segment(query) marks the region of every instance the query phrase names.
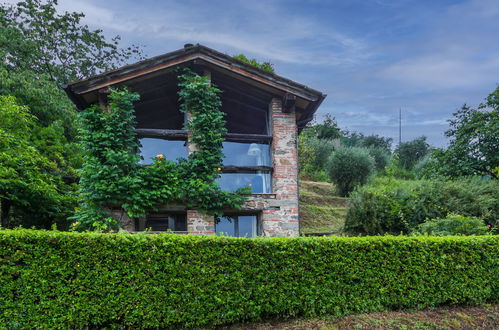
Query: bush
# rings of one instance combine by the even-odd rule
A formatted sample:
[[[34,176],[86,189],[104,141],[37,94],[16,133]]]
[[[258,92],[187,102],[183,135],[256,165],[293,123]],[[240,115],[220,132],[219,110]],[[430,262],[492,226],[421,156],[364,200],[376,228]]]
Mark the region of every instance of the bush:
[[[354,186],[365,184],[370,175],[374,172],[375,162],[366,149],[353,147],[351,148],[339,148],[330,157],[326,166],[326,171],[330,178],[336,185],[341,196],[346,196],[356,187]]]
[[[413,234],[423,234],[435,236],[464,235],[484,235],[488,233],[488,228],[481,219],[474,217],[470,217],[454,214],[452,214],[442,219],[435,219],[429,220],[417,226],[417,227]]]
[[[202,327],[266,318],[329,315],[386,310],[390,308],[421,308],[447,304],[476,304],[499,299],[498,236],[432,238],[428,237],[304,238],[262,238],[254,239],[163,234],[147,235],[76,233],[24,230],[0,231],[1,278],[0,295],[0,325],[7,328],[131,328]]]
[[[315,181],[327,181],[327,176],[324,176],[324,169],[328,158],[333,152],[335,148],[332,140],[320,139],[302,133],[299,138],[299,157],[300,173],[301,177]]]
[[[385,149],[378,147],[370,147],[372,148],[367,148],[367,150],[370,156],[374,159],[375,163],[376,170],[380,172],[384,171],[385,167],[389,164],[390,159],[390,155]]]
[[[389,233],[395,234],[408,233],[418,225],[429,219],[446,217],[450,213],[457,213],[467,216],[474,216],[484,219],[486,224],[495,225],[499,217],[499,210],[497,202],[499,198],[499,182],[495,180],[483,180],[479,178],[470,178],[453,181],[425,180],[411,181],[388,178],[378,178],[367,185],[358,189],[350,196],[350,205],[345,223],[345,231],[352,234],[375,235]]]

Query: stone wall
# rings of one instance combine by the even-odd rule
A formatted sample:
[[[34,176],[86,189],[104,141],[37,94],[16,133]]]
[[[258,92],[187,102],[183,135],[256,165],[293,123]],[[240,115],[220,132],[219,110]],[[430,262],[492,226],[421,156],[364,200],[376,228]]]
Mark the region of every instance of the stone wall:
[[[273,193],[276,195],[275,200],[266,208],[262,212],[262,230],[261,234],[264,236],[297,236],[299,232],[298,197],[298,180],[297,145],[297,128],[294,109],[288,113],[282,113],[282,104],[280,99],[274,98],[271,104],[272,132],[273,137],[272,148],[273,167],[272,184]]]

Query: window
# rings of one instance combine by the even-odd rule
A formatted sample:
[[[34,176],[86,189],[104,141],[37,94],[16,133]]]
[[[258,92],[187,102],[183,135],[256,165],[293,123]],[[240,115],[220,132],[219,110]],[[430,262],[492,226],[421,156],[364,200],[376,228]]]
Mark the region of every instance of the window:
[[[228,215],[221,217],[217,218],[215,228],[217,235],[227,236],[242,237],[254,237],[258,235],[257,228],[257,223],[258,223],[256,215]]]
[[[224,165],[245,166],[271,166],[270,157],[270,149],[268,144],[252,143],[224,142],[223,145],[223,152],[225,156],[223,161]]]
[[[144,219],[140,219],[136,221],[136,228],[138,231],[142,231],[146,229],[150,229],[152,231],[165,231],[169,230],[177,232],[187,232],[187,220],[186,213],[171,214],[167,213],[158,213],[156,214],[148,214]]]
[[[223,152],[225,156],[223,160],[224,166],[224,171],[221,176],[217,181],[223,190],[233,191],[246,186],[250,186],[253,193],[271,193],[271,171],[270,148],[269,144],[259,143],[223,142]]]
[[[166,159],[174,161],[178,158],[187,158],[187,151],[186,142],[184,141],[167,140],[156,138],[141,138],[139,140],[141,145],[140,152],[140,156],[142,157],[141,164],[152,164],[152,158],[156,157],[158,154],[162,154]]]
[[[228,191],[234,191],[245,186],[250,186],[252,193],[271,193],[271,177],[270,172],[256,171],[258,172],[238,173],[222,173],[220,177],[217,181],[222,189]]]

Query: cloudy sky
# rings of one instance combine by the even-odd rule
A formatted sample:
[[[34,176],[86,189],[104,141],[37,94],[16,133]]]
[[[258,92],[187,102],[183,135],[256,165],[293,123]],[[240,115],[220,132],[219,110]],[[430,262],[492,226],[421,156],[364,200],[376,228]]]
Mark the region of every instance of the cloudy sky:
[[[147,56],[154,56],[180,48],[186,43],[199,43],[229,54],[243,53],[250,57],[274,63],[277,73],[321,91],[329,95],[317,113],[317,120],[321,121],[326,113],[334,115],[341,127],[367,134],[378,134],[398,139],[398,109],[402,109],[403,140],[409,140],[425,134],[432,145],[443,146],[446,142],[443,133],[453,112],[464,103],[477,106],[494,88],[499,81],[499,0],[407,0],[261,1],[235,0],[227,1],[105,0],[60,0],[60,7],[65,10],[80,11],[86,14],[85,23],[94,28],[101,28],[109,35],[120,34],[124,45],[131,43],[142,45]]]

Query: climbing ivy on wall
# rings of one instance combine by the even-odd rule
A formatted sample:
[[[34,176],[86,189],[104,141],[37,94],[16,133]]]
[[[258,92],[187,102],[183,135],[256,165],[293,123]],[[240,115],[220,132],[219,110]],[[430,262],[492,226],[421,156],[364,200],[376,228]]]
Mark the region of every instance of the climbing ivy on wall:
[[[223,209],[240,209],[250,191],[249,187],[244,187],[234,192],[223,191],[215,181],[219,177],[224,156],[222,150],[223,136],[226,131],[224,115],[221,111],[220,90],[211,85],[207,77],[200,76],[187,69],[181,69],[179,76],[181,111],[189,114],[187,126],[192,142],[197,146],[197,151],[189,155],[187,159],[180,158],[175,162],[165,159],[164,155],[157,155],[151,165],[143,166],[139,164],[140,157],[137,153],[139,146],[138,138],[134,131],[136,125],[133,104],[140,96],[125,89],[111,90],[107,106],[104,110],[96,104],[81,112],[81,139],[86,152],[86,160],[81,172],[79,191],[80,203],[74,217],[73,228],[77,230],[95,229],[102,230],[113,230],[119,228],[119,220],[109,217],[109,207],[118,208],[131,217],[140,217],[166,203],[177,203],[210,214],[221,216]]]

